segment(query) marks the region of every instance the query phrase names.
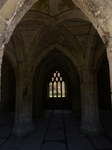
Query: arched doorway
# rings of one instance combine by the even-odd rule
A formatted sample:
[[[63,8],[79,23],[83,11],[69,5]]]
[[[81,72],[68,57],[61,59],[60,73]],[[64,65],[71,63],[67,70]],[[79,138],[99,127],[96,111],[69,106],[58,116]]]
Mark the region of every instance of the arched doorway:
[[[49,109],[48,104],[52,102],[52,108],[50,107],[52,109],[54,108],[53,103],[56,104],[57,102],[57,109],[59,109],[63,107],[63,109],[67,108],[68,109],[72,109],[72,103],[74,100],[74,107],[75,105],[80,112],[81,107],[80,109],[80,83],[79,78],[76,67],[73,64],[69,58],[63,53],[59,50],[55,49],[56,50],[51,50],[42,60],[38,65],[36,70],[35,72],[33,86],[33,111],[35,116],[42,113],[37,112],[40,111],[42,111],[42,109]],[[60,86],[60,93],[58,96],[58,90],[53,93],[52,97],[50,96],[49,87],[49,82],[51,85],[50,81],[52,81],[52,83],[55,84],[55,88],[59,86]],[[62,91],[61,86],[63,86],[64,87]],[[58,82],[60,83],[56,85],[56,82]],[[65,84],[65,85],[63,84],[64,82]],[[53,88],[54,87],[50,88],[53,89]],[[54,80],[53,82],[52,79]]]

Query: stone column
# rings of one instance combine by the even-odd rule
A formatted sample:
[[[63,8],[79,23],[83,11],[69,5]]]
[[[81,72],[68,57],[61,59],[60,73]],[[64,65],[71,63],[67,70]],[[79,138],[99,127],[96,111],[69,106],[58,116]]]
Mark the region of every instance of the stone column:
[[[16,106],[15,119],[15,123],[13,129],[13,134],[19,137],[27,135],[33,132],[34,132],[34,126],[32,120],[32,77],[30,73],[26,73],[28,72],[23,68],[25,67],[19,66],[17,67],[18,71],[16,73]]]
[[[88,66],[86,66],[82,68],[79,68],[80,81],[81,87],[81,111],[82,115],[81,130],[82,133],[88,135],[95,136],[100,135],[104,133],[104,131],[101,126],[99,119],[99,113],[98,102],[97,85],[97,75],[93,69]]]
[[[42,106],[44,93],[43,94],[42,83],[43,85],[42,81],[38,75],[36,75],[34,76],[33,87],[33,116],[37,116],[35,117],[39,116],[43,116],[44,115]]]
[[[72,115],[76,116],[80,116],[81,114],[81,106],[80,93],[79,83],[77,81],[73,82],[75,81],[72,81],[72,88],[73,86],[72,91]]]

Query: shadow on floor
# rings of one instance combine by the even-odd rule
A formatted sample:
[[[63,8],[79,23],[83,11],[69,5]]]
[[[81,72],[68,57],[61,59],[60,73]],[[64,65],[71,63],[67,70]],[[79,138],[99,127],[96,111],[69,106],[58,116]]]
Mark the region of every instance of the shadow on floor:
[[[14,113],[7,114],[2,117],[0,117],[0,150],[112,150],[112,112],[105,111],[101,111],[100,114],[100,119],[103,126],[106,130],[107,131],[105,135],[97,137],[86,136],[86,135],[81,134],[79,130],[80,126],[80,118],[72,116],[71,115],[71,111],[69,110],[46,110],[44,116],[36,118],[33,119],[36,130],[35,133],[22,138],[18,138],[12,135],[11,132],[14,121]]]

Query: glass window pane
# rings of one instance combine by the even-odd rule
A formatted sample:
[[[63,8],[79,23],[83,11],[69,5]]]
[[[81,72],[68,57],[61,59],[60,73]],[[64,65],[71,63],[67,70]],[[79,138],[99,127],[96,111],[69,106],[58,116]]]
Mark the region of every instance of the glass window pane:
[[[58,77],[60,77],[60,73],[58,73]]]
[[[56,73],[54,73],[54,77],[56,77]]]
[[[50,82],[49,85],[49,97],[52,97],[52,82]]]
[[[61,75],[57,70],[56,72],[54,72],[50,82],[49,83],[49,98],[52,97],[56,98],[54,97],[60,97],[58,98],[63,97],[65,97],[65,83]]]
[[[61,97],[61,93],[60,82],[58,82],[58,97]]]
[[[56,77],[56,81],[58,81],[58,77]]]
[[[65,97],[65,82],[63,80],[62,85],[62,97]]]
[[[56,89],[56,82],[54,82],[54,97],[57,97],[56,92],[57,94]]]

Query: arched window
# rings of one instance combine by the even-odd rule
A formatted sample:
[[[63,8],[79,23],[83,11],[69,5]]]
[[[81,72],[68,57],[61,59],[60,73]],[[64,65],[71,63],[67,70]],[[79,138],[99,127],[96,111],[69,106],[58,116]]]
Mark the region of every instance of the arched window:
[[[60,98],[65,97],[65,81],[64,81],[62,76],[61,75],[57,70],[56,72],[54,72],[49,83],[49,98]]]

